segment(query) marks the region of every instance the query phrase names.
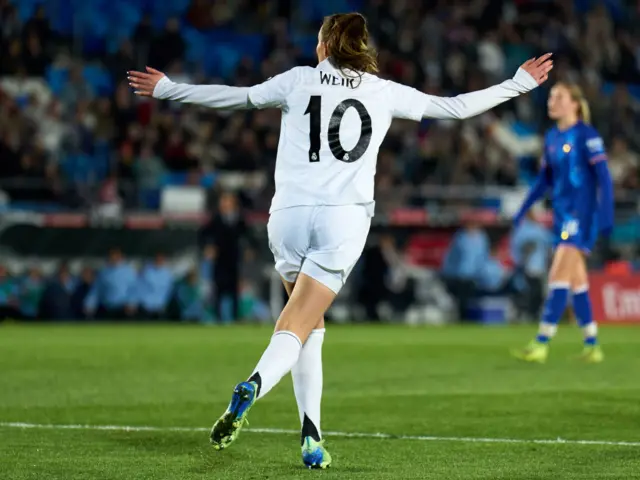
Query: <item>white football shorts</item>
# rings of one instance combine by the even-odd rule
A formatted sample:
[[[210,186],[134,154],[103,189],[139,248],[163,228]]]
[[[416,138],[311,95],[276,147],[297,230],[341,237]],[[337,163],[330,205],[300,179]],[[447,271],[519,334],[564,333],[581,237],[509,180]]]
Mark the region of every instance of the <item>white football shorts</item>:
[[[272,212],[268,224],[269,245],[274,256],[276,269],[283,279],[289,282],[295,282],[299,273],[303,273],[323,284],[337,294],[341,289],[362,253],[370,229],[371,219],[368,207],[364,205],[345,205],[343,206],[303,206],[287,208]]]

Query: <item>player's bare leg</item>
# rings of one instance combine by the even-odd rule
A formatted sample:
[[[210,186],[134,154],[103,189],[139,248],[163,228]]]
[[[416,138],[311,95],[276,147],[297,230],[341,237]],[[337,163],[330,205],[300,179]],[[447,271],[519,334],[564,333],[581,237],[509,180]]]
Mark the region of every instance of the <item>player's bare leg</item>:
[[[597,335],[598,331],[597,324],[593,318],[591,302],[589,296],[589,289],[588,274],[585,257],[581,253],[580,260],[574,265],[574,273],[571,286],[572,290],[572,300],[573,310],[578,324],[583,331],[584,339],[584,346],[579,359],[587,363],[601,363],[604,359],[604,355],[598,342]]]
[[[322,389],[323,385],[322,347],[325,332],[324,317],[322,317],[310,334],[301,351],[298,361],[291,371],[295,396],[298,408],[301,425],[301,446],[303,463],[310,468],[327,468],[331,463],[331,456],[324,446],[320,425]],[[292,293],[295,283],[289,282],[283,279],[283,283],[288,295]]]
[[[289,299],[276,324],[275,333],[248,381],[242,382],[235,387],[232,399],[226,411],[214,425],[211,434],[211,441],[215,449],[227,448],[235,440],[247,420],[247,415],[256,400],[267,394],[297,363],[304,343],[333,301],[336,295],[332,290],[305,274],[300,274]]]
[[[512,352],[514,356],[524,361],[544,363],[548,356],[549,343],[557,331],[558,324],[567,306],[569,293],[574,277],[576,263],[584,261],[581,252],[573,246],[562,244],[556,248],[549,276],[549,289],[544,308],[542,319],[539,325],[538,335],[522,350],[516,350]]]

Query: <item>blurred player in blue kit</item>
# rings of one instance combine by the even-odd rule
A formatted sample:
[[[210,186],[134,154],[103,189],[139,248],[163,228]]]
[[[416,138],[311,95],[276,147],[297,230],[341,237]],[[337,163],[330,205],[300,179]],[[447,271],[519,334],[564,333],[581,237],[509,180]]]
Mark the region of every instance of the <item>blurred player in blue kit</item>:
[[[589,125],[590,117],[589,107],[579,87],[571,84],[559,83],[552,88],[548,101],[549,116],[557,124],[546,133],[540,174],[514,219],[514,224],[518,225],[530,208],[550,190],[553,215],[554,254],[549,276],[548,293],[537,336],[526,348],[512,352],[516,357],[526,361],[543,363],[547,359],[550,339],[556,334],[558,323],[565,311],[571,291],[574,313],[584,334],[584,347],[581,357],[585,362],[598,363],[605,359],[597,340],[597,325],[593,320],[589,291],[586,257],[591,251],[599,235],[608,236],[612,232],[614,203],[612,182],[607,165],[607,157],[602,139],[593,127]]]

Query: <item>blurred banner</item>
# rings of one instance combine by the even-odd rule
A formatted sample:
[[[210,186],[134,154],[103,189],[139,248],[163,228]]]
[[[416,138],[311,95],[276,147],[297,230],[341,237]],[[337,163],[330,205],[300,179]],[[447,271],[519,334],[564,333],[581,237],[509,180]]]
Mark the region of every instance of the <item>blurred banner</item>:
[[[590,274],[590,290],[594,313],[594,317],[601,323],[611,324],[640,323],[640,275],[634,274],[625,275],[603,274]]]

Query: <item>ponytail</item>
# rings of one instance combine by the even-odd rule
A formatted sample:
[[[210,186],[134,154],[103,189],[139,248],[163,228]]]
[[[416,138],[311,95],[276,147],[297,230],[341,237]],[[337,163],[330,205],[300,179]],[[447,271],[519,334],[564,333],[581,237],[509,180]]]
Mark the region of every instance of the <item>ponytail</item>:
[[[360,13],[349,13],[345,14],[335,14],[325,18],[321,28],[321,39],[326,45],[329,58],[336,68],[352,70],[360,77],[363,72],[370,73],[378,73],[377,53],[369,44],[369,34],[365,18]]]
[[[582,120],[585,123],[589,124],[591,121],[591,115],[590,108],[588,102],[585,98],[581,98],[579,101],[578,115]]]

